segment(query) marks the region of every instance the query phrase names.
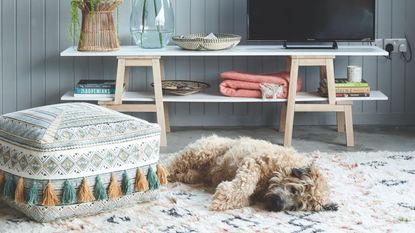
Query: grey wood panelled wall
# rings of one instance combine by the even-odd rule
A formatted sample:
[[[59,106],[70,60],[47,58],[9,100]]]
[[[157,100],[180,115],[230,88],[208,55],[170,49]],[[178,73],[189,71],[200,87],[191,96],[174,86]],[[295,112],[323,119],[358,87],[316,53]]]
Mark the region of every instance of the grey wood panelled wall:
[[[6,113],[27,108],[60,102],[60,96],[72,88],[79,79],[115,79],[115,58],[61,58],[58,53],[71,45],[67,36],[70,0],[0,0],[0,23],[1,27],[0,46],[0,113]],[[345,77],[347,64],[356,64],[364,67],[364,75],[374,89],[380,89],[390,97],[390,102],[357,102],[354,106],[355,124],[415,124],[415,61],[407,63],[398,55],[394,55],[392,60],[381,58],[364,58],[360,57],[338,58],[335,65],[337,77]],[[246,38],[246,0],[174,0],[176,35],[192,32],[225,32],[239,34]],[[177,126],[225,126],[256,125],[277,125],[279,106],[275,104],[210,104],[170,104],[171,123]],[[268,72],[280,70],[285,66],[283,58],[256,57],[244,58],[172,58],[166,60],[166,74],[168,79],[189,79],[207,81],[215,88],[219,82],[218,75],[221,71],[232,70],[255,72]],[[377,38],[402,37],[406,35],[415,48],[415,0],[377,0]],[[115,14],[121,42],[124,45],[132,43],[129,33],[129,17],[133,0],[125,0]],[[150,69],[133,69],[130,75],[133,90],[150,89]],[[296,114],[296,124],[334,124],[334,114]],[[305,68],[300,71],[304,80],[304,89],[315,91],[318,85],[318,68]],[[153,114],[141,114],[147,119],[154,120]]]

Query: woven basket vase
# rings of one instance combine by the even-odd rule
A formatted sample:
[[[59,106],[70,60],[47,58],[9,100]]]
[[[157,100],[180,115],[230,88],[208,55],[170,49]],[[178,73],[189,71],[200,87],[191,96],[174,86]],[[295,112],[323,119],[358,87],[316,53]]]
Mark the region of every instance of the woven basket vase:
[[[93,12],[90,11],[89,3],[79,6],[82,12],[82,25],[81,29],[79,42],[78,47],[78,51],[113,51],[118,50],[120,46],[115,27],[112,13],[122,2],[122,0],[106,0],[101,3],[97,4]]]

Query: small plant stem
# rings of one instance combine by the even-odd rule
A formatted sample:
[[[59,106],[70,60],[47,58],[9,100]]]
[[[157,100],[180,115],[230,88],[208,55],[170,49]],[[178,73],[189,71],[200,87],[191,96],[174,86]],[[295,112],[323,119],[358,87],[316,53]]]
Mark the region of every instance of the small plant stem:
[[[160,47],[163,47],[163,41],[159,25],[158,26],[156,21],[156,26],[159,36],[160,43]],[[157,17],[157,9],[156,0],[153,0],[154,4],[155,16],[156,19]]]
[[[146,18],[145,16],[146,12],[146,8],[147,0],[144,0],[143,7],[142,22],[142,32],[140,36],[141,36],[141,47],[143,47],[143,36],[145,28],[145,22]]]

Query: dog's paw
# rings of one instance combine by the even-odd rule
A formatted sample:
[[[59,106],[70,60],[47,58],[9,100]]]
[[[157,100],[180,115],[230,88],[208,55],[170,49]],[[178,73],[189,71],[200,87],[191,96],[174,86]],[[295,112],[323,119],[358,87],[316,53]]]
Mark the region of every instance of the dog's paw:
[[[239,208],[250,205],[249,204],[249,199],[244,196],[238,189],[234,188],[232,183],[230,182],[223,182],[218,185],[218,186],[214,195],[211,203],[209,206],[209,210],[216,211],[221,211]]]
[[[221,211],[229,209],[228,205],[231,201],[232,197],[232,183],[230,182],[223,182],[219,184],[213,197],[213,199],[209,207],[209,210],[216,211]]]

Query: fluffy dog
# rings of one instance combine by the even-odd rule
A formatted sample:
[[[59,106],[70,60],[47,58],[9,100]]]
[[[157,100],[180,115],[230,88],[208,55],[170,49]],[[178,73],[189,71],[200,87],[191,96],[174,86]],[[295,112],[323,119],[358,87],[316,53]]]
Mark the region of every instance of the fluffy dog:
[[[218,186],[209,207],[210,210],[218,211],[245,207],[249,205],[255,200],[264,201],[267,208],[273,211],[281,211],[285,210],[296,211],[306,211],[337,210],[337,205],[329,202],[329,189],[325,178],[320,170],[309,159],[296,153],[293,149],[289,149],[263,141],[246,138],[234,139],[212,136],[198,140],[185,148],[169,166],[170,180],[192,184],[197,183],[206,183]]]

